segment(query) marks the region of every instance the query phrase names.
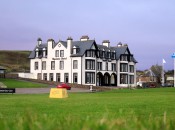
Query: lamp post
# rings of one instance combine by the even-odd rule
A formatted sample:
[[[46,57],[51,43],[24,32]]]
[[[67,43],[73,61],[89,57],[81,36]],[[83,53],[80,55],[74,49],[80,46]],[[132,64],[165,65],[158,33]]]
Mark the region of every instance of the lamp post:
[[[173,53],[172,57],[174,60],[174,88],[175,86],[175,53]]]

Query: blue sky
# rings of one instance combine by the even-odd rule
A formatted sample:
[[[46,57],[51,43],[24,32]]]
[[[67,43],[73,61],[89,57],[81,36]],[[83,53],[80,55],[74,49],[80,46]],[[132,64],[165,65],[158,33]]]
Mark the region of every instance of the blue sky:
[[[173,0],[98,0],[73,0],[75,1],[67,0],[32,0],[28,1],[20,0],[1,0],[0,9],[0,50],[31,50],[35,47],[37,38],[41,37],[44,43],[47,39],[52,38],[56,41],[60,40],[66,40],[69,35],[75,40],[79,40],[82,35],[88,35],[91,39],[95,39],[98,44],[101,44],[103,40],[109,40],[112,46],[116,46],[118,42],[127,43],[131,51],[139,63],[137,65],[137,69],[141,70],[148,69],[153,65],[157,64],[162,65],[162,58],[166,59],[165,70],[173,69],[173,60],[171,57],[172,53],[175,52],[175,7],[174,9],[175,1]]]

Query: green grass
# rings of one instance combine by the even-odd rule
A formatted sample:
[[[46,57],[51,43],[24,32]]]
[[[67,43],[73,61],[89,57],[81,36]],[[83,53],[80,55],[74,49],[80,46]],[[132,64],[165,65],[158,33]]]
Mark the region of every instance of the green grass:
[[[38,83],[34,83],[25,81],[22,81],[14,79],[5,79],[7,78],[3,79],[5,78],[0,78],[0,82],[2,82],[5,86],[6,84],[7,88],[38,88],[47,87],[48,85]]]
[[[175,129],[175,88],[157,88],[155,89],[142,89],[130,90],[126,89],[120,90],[115,90],[107,92],[91,93],[69,93],[69,97],[64,99],[50,99],[48,94],[31,95],[9,94],[0,94],[0,128],[7,129],[16,129],[21,130],[26,129],[47,130],[51,129],[56,130],[83,130],[123,130],[152,130]]]

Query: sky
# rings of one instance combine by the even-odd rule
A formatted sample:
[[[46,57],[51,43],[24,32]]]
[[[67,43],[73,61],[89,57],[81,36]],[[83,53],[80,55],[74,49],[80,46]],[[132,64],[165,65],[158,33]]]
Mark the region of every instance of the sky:
[[[1,0],[0,7],[0,50],[33,50],[37,43],[37,39],[40,37],[45,44],[49,38],[53,38],[56,42],[60,40],[66,41],[70,35],[75,41],[79,40],[81,36],[88,35],[90,39],[95,39],[97,44],[102,44],[102,40],[109,40],[111,46],[115,46],[120,42],[128,44],[130,51],[138,62],[137,67],[138,70],[143,70],[148,69],[153,65],[162,65],[162,59],[165,59],[166,63],[164,65],[165,70],[173,70],[173,60],[171,56],[175,51],[175,0],[71,0],[30,0],[26,1],[22,0]]]

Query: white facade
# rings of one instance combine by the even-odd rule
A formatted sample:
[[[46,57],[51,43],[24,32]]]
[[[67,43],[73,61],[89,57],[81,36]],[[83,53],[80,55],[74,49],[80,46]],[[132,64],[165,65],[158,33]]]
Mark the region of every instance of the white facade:
[[[137,62],[129,51],[128,46],[122,46],[121,44],[117,47],[110,47],[110,44],[108,40],[104,41],[102,45],[98,45],[94,40],[89,40],[89,36],[84,36],[78,41],[73,41],[70,37],[65,41],[60,41],[56,44],[53,39],[49,39],[46,44],[43,44],[41,39],[38,39],[38,43],[34,50],[29,57],[30,59],[30,73],[33,74],[33,78],[37,79],[53,81],[62,82],[82,84],[86,85],[103,86],[113,86],[128,87],[129,85],[136,86],[136,66],[135,68]]]

